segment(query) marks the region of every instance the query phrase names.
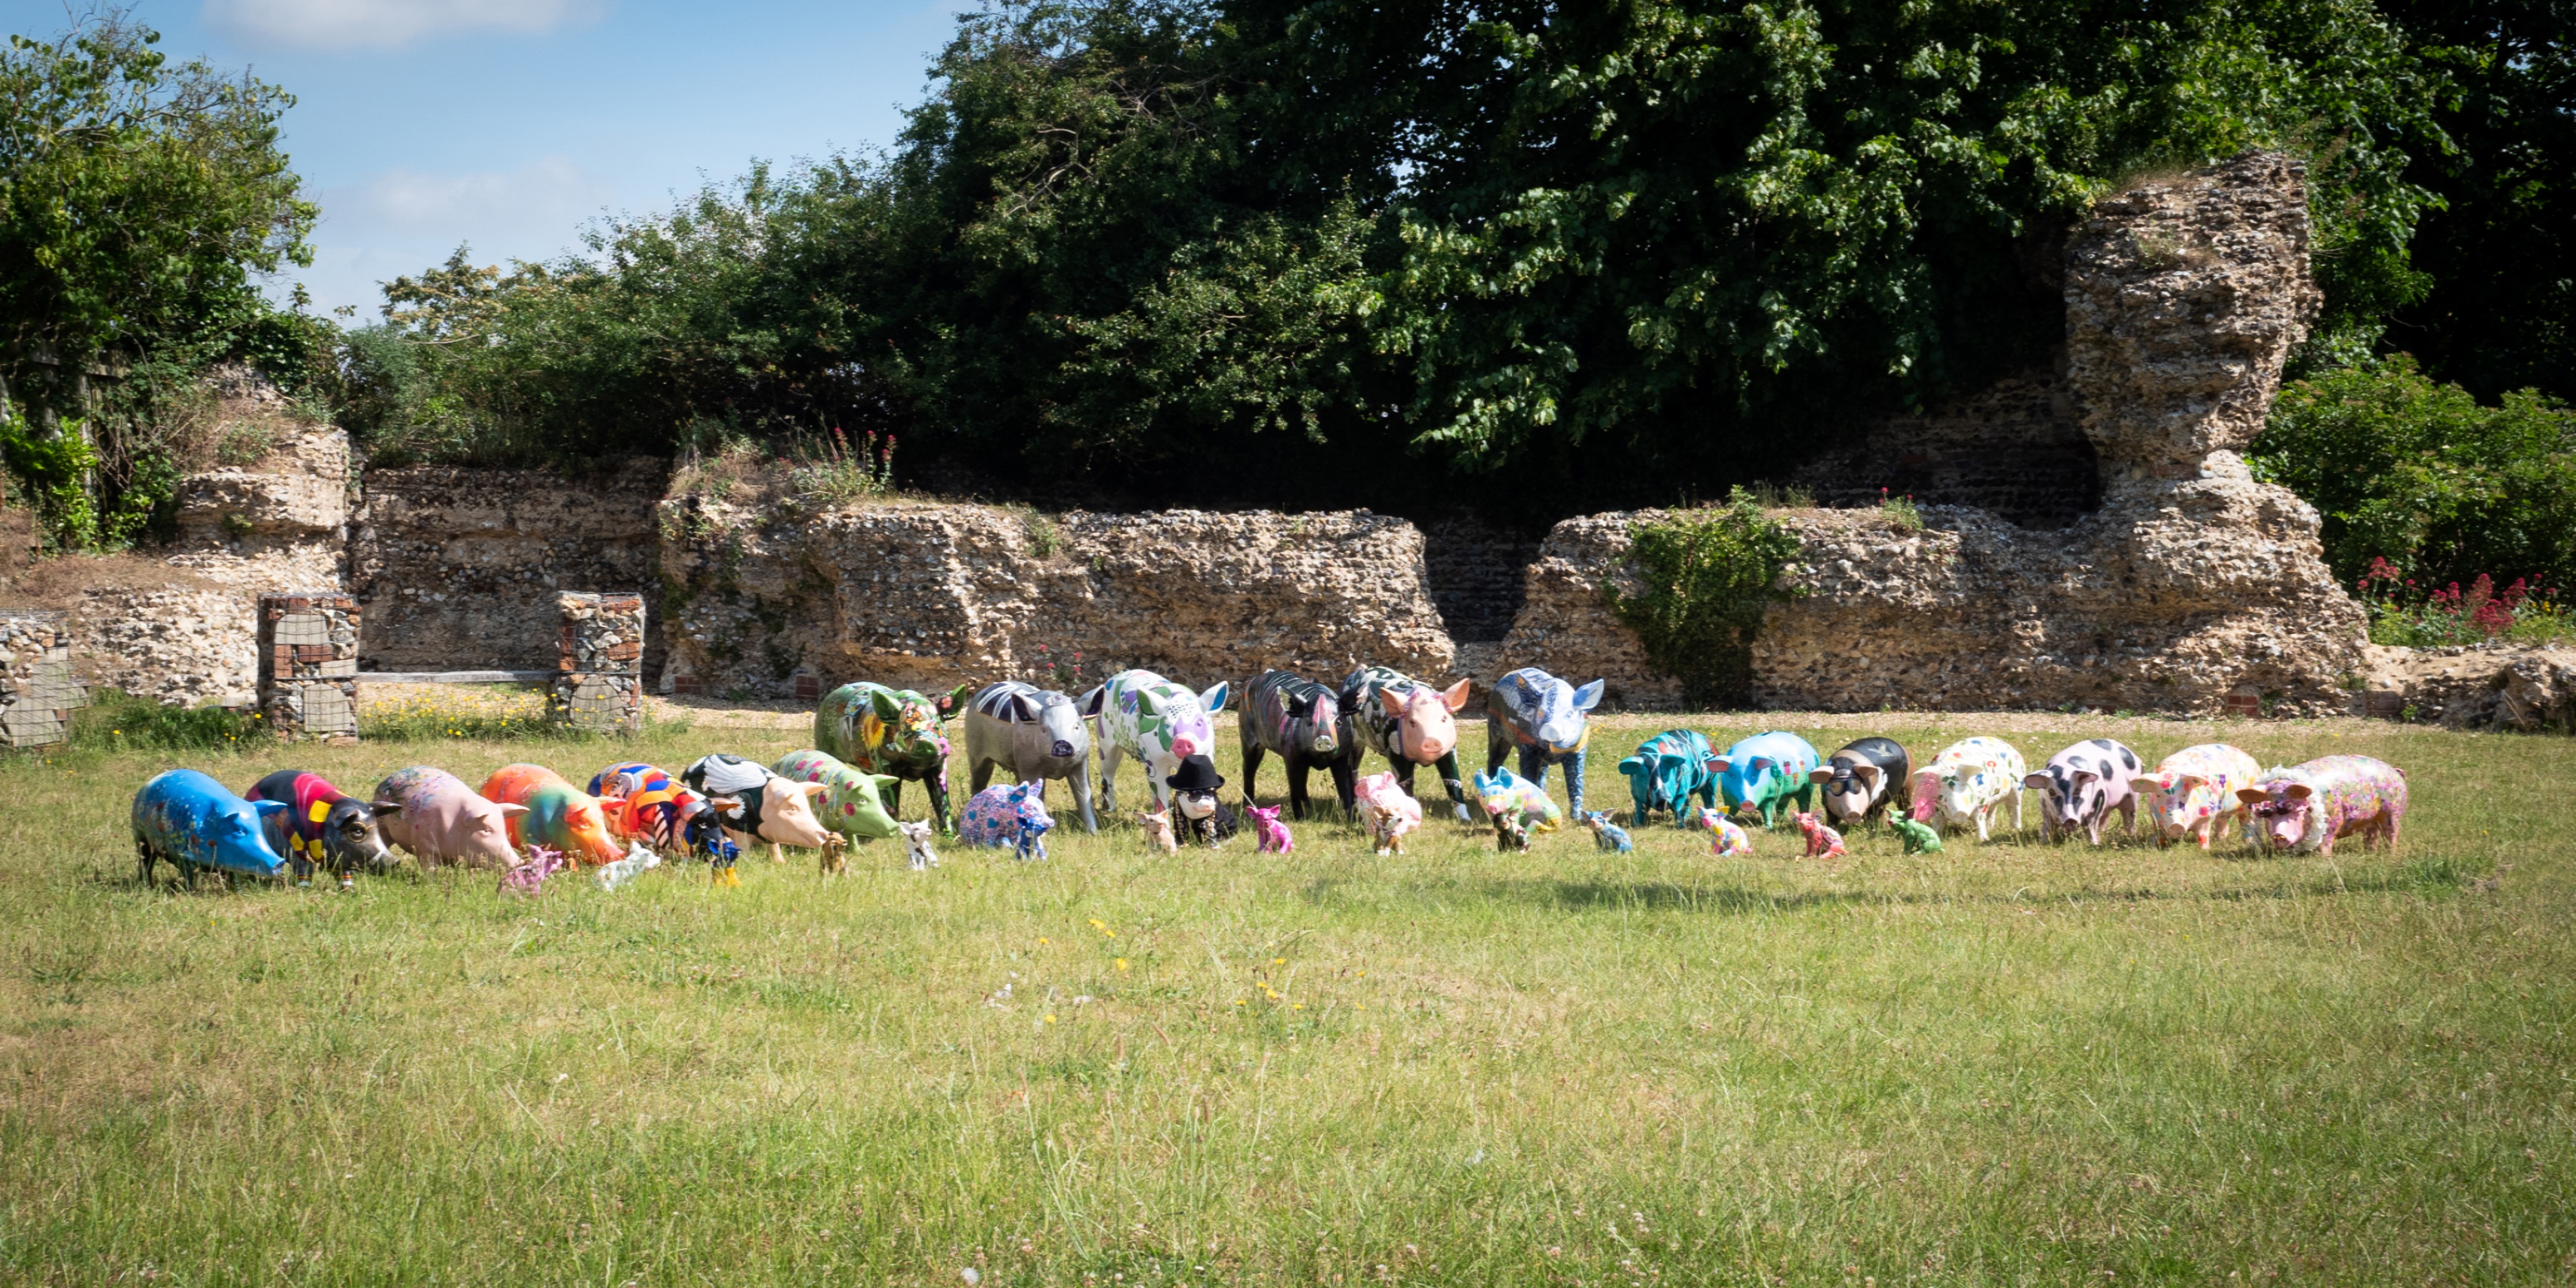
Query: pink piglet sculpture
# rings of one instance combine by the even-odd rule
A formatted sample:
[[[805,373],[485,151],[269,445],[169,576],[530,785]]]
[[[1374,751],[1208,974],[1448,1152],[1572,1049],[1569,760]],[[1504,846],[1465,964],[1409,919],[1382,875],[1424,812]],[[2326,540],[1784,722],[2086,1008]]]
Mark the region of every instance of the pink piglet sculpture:
[[[1257,851],[1286,855],[1294,851],[1294,840],[1289,828],[1280,819],[1282,808],[1277,806],[1265,808],[1253,806],[1248,798],[1245,803],[1245,811],[1251,820],[1256,835]]]
[[[1795,823],[1805,835],[1805,857],[1831,859],[1847,855],[1844,839],[1837,830],[1825,824],[1816,813],[1800,812],[1793,815]]]

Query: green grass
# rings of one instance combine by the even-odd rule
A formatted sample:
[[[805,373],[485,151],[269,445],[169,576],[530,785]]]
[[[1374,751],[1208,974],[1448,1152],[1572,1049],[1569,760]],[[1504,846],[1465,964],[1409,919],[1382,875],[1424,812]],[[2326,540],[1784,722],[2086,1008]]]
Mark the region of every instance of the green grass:
[[[78,751],[0,768],[0,1283],[957,1284],[970,1265],[986,1284],[2552,1284],[2576,1278],[2571,846],[2563,829],[2576,742],[2365,726],[2015,718],[2034,761],[2077,736],[2112,730],[2150,756],[2221,736],[2271,762],[2360,750],[2408,767],[2417,804],[2401,852],[2283,860],[2125,845],[2098,851],[2009,840],[1908,859],[1879,835],[1828,867],[1773,833],[1752,860],[1712,860],[1699,836],[1651,826],[1628,857],[1560,832],[1523,856],[1441,821],[1403,858],[1375,859],[1342,824],[1300,826],[1296,854],[1141,852],[1132,829],[1056,836],[1048,865],[946,846],[940,870],[910,874],[891,845],[861,849],[846,879],[750,860],[738,890],[665,869],[614,895],[562,878],[534,900],[496,896],[489,873],[364,879],[358,892],[137,889],[123,820],[132,789],[170,763],[199,763],[232,784],[296,763],[358,788],[419,757],[469,778],[532,753],[580,779],[628,748],[440,740],[258,755]],[[673,769],[709,749],[769,757],[793,744],[764,730],[659,731],[633,749]],[[1899,714],[1808,735],[1823,748],[1882,730],[1922,752],[1991,724]],[[1625,801],[1615,759],[1665,719],[1619,718],[1595,737],[1593,805]],[[1692,718],[1720,744],[1761,727],[1756,717]]]

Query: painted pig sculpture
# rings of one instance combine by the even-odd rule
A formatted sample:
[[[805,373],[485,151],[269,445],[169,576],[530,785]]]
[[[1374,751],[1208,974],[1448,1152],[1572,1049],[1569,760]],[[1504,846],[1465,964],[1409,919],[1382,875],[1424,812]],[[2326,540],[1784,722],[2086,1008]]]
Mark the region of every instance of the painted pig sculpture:
[[[292,769],[276,771],[259,779],[243,797],[251,802],[272,801],[288,806],[283,813],[263,813],[264,833],[271,846],[287,856],[298,884],[308,884],[316,867],[332,872],[343,889],[354,888],[354,874],[361,868],[380,873],[393,867],[398,859],[387,847],[378,819],[401,811],[399,801],[366,802],[344,794],[319,774]]]
[[[1810,778],[1819,767],[1819,758],[1813,746],[1797,735],[1783,731],[1767,731],[1739,741],[1711,763],[1718,774],[1723,803],[1731,813],[1758,815],[1767,829],[1781,821],[1783,806],[1794,800],[1798,811],[1811,811],[1816,788]]]
[[[1409,795],[1417,767],[1434,766],[1451,800],[1455,816],[1462,822],[1472,819],[1456,759],[1457,737],[1454,715],[1469,700],[1470,682],[1463,679],[1442,691],[1386,667],[1368,666],[1355,671],[1343,680],[1339,693],[1340,707],[1352,713],[1354,733],[1363,750],[1382,754]],[[1345,799],[1346,810],[1355,803]]]
[[[1241,789],[1248,801],[1254,797],[1257,772],[1267,754],[1276,753],[1283,760],[1291,818],[1305,820],[1310,806],[1309,773],[1318,767],[1330,772],[1338,800],[1350,801],[1361,749],[1352,725],[1333,689],[1283,670],[1271,669],[1254,678],[1239,708],[1239,727],[1243,773]]]
[[[1133,756],[1144,763],[1149,793],[1157,809],[1168,809],[1172,793],[1166,782],[1190,756],[1211,756],[1215,745],[1213,715],[1224,707],[1230,688],[1224,681],[1195,693],[1148,670],[1130,670],[1117,673],[1083,696],[1080,704],[1095,723],[1095,740],[1100,752],[1099,798],[1104,809],[1116,809],[1113,777],[1123,758]]]
[[[515,846],[541,845],[559,850],[576,863],[597,866],[616,861],[626,852],[610,832],[600,802],[545,766],[521,763],[501,767],[484,783],[480,793],[496,803],[525,805],[528,812],[509,818],[510,837]]]
[[[1404,837],[1419,828],[1423,821],[1423,812],[1419,802],[1399,784],[1393,771],[1385,771],[1358,779],[1353,790],[1376,855],[1382,856],[1404,853]]]
[[[1822,789],[1824,811],[1830,819],[1847,827],[1879,821],[1892,806],[1898,814],[1905,812],[1911,787],[1910,759],[1904,748],[1894,740],[1882,737],[1864,737],[1839,748],[1809,774],[1810,781]]]
[[[1011,848],[1020,861],[1043,861],[1048,857],[1042,837],[1055,824],[1043,800],[1046,779],[1033,778],[1014,785],[996,785],[977,791],[963,809],[958,836],[964,844],[995,848]]]
[[[889,811],[900,816],[903,782],[922,781],[930,800],[931,816],[941,831],[952,831],[946,765],[952,750],[942,724],[972,687],[963,684],[936,699],[911,691],[863,681],[837,687],[818,706],[815,718],[815,745],[862,772],[892,777],[885,802]]]
[[[773,773],[791,783],[820,785],[824,790],[810,799],[820,824],[831,834],[817,859],[824,875],[839,875],[846,871],[848,843],[893,838],[900,834],[900,825],[885,805],[884,792],[893,779],[864,773],[821,751],[809,749],[786,753],[771,768]],[[925,870],[916,854],[912,870]]]
[[[1473,783],[1482,808],[1496,830],[1498,848],[1527,849],[1533,833],[1557,830],[1566,815],[1540,785],[1505,768],[1477,775]]]
[[[380,782],[372,795],[377,800],[399,803],[401,810],[381,816],[378,825],[389,843],[412,853],[426,868],[452,862],[474,867],[511,868],[522,858],[511,834],[511,821],[529,811],[525,804],[492,802],[449,773],[431,766],[413,766],[395,771]]]
[[[2116,807],[2123,816],[2124,833],[2134,833],[2137,798],[2131,782],[2143,774],[2143,765],[2135,752],[2113,739],[2097,738],[2075,744],[2052,756],[2043,770],[2026,775],[2024,785],[2040,793],[2040,811],[2043,840],[2052,843],[2061,835],[2083,831],[2093,845],[2100,846],[2110,812]]]
[[[1990,838],[1992,819],[2008,797],[2011,801],[2016,833],[2023,824],[2021,792],[2029,771],[2019,750],[1999,739],[1977,735],[1945,747],[1929,766],[1917,771],[1912,789],[1913,821],[1933,826],[1937,830],[1974,826],[1981,842]]]
[[[683,774],[683,781],[712,805],[725,832],[739,845],[767,842],[772,862],[784,862],[783,846],[822,850],[834,840],[815,816],[811,803],[828,789],[821,783],[796,783],[758,764],[728,753],[714,753],[696,760]],[[729,865],[719,873],[727,885],[739,884]]]
[[[1015,680],[986,685],[969,703],[964,731],[972,792],[980,793],[988,786],[995,768],[1008,768],[1019,782],[1066,779],[1086,832],[1097,834],[1088,769],[1092,736],[1081,709],[1071,696]]]
[[[2250,810],[2258,840],[2267,851],[2331,855],[2337,839],[2356,835],[2365,851],[2378,842],[2394,850],[2409,798],[2404,771],[2372,757],[2346,754],[2329,756],[2265,773],[2253,786],[2237,790],[2238,799]]]
[[[1487,773],[1491,773],[1516,752],[1519,775],[1543,788],[1549,765],[1563,764],[1570,808],[1576,818],[1585,814],[1584,754],[1589,736],[1588,716],[1602,698],[1606,682],[1599,679],[1577,687],[1534,666],[1508,672],[1493,686],[1487,701]]]
[[[2250,831],[2250,808],[2237,796],[2240,790],[2253,786],[2262,773],[2258,762],[2241,750],[2225,744],[2204,744],[2188,747],[2164,758],[2154,773],[2135,778],[2131,786],[2147,804],[2160,847],[2193,838],[2205,852],[2215,839],[2221,820],[2232,817]]]
[[[641,844],[668,859],[694,855],[720,867],[729,866],[739,855],[739,847],[725,835],[712,805],[660,768],[643,762],[624,762],[604,768],[589,781],[587,792],[599,800],[611,837],[631,845]]]
[[[1715,755],[1705,737],[1691,730],[1666,730],[1649,738],[1618,765],[1629,780],[1633,803],[1629,826],[1642,827],[1656,810],[1669,811],[1676,826],[1688,826],[1690,797],[1698,797],[1704,807],[1714,808],[1718,802],[1718,777],[1713,765]]]
[[[268,842],[263,822],[267,815],[285,813],[290,807],[275,801],[252,802],[235,795],[212,777],[194,770],[174,769],[155,776],[138,791],[131,808],[131,829],[138,857],[138,880],[151,886],[157,861],[169,861],[191,887],[200,869],[270,879],[281,877],[289,860]]]

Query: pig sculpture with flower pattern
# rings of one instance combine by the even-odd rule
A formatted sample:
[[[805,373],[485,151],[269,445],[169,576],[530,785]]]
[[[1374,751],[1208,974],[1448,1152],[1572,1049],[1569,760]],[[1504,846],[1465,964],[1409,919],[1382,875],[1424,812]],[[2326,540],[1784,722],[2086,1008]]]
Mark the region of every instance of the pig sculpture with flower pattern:
[[[890,777],[885,803],[889,812],[900,816],[903,782],[922,781],[930,799],[931,816],[940,831],[952,831],[946,765],[952,751],[942,723],[972,689],[971,685],[960,685],[935,700],[915,691],[862,681],[843,685],[825,696],[815,712],[815,746],[861,772]]]
[[[1100,759],[1099,798],[1104,809],[1115,810],[1114,774],[1125,756],[1137,757],[1145,766],[1148,790],[1157,809],[1169,809],[1174,794],[1166,782],[1188,758],[1212,756],[1216,739],[1212,717],[1226,705],[1230,686],[1222,680],[1202,692],[1193,692],[1149,670],[1130,670],[1117,673],[1083,696],[1079,703],[1093,720]]]
[[[2356,835],[2365,851],[2377,843],[2394,850],[2409,799],[2405,772],[2386,762],[2368,756],[2345,754],[2315,759],[2293,767],[2273,769],[2236,795],[2251,812],[2258,841],[2267,851],[2332,855],[2336,840]]]
[[[2159,846],[2194,838],[2205,852],[2211,847],[2222,821],[2232,817],[2250,833],[2250,807],[2241,801],[2237,792],[2254,784],[2261,774],[2259,763],[2243,751],[2226,744],[2203,744],[2185,748],[2165,757],[2152,775],[2140,775],[2131,784],[2148,806]]]
[[[2016,833],[2023,825],[2021,795],[2028,769],[2020,752],[2008,743],[1992,737],[1973,736],[1943,749],[1929,766],[1917,770],[1912,790],[1913,821],[1939,828],[1975,826],[1980,842],[1989,839],[1992,820],[2008,797],[2012,804]]]

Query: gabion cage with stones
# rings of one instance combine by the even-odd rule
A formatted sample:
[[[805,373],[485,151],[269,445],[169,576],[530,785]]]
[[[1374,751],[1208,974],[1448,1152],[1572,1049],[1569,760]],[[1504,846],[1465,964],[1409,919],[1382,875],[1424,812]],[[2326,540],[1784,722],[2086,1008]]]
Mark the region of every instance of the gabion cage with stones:
[[[0,613],[0,659],[5,659],[5,676],[0,676],[0,742],[12,747],[45,747],[67,742],[70,711],[88,704],[86,689],[73,676],[70,659],[70,636],[64,614],[58,611],[18,610]]]
[[[278,737],[346,743],[357,741],[356,675],[360,612],[356,599],[336,591],[263,593],[258,618],[258,691],[261,717]]]
[[[632,734],[639,730],[645,610],[641,594],[565,592],[557,597],[561,618],[557,670],[549,690],[548,713],[550,721],[581,729]]]

